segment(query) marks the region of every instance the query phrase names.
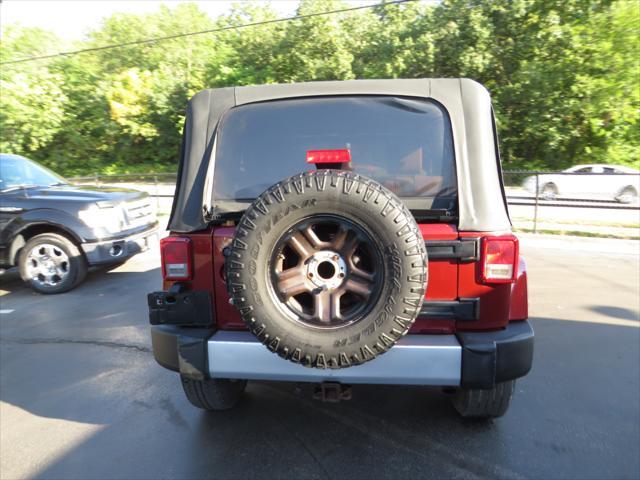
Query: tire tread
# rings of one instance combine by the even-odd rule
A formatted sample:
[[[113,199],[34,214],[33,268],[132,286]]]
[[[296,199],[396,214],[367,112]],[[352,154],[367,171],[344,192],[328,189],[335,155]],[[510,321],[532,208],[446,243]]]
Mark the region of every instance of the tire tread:
[[[237,380],[213,379],[197,380],[181,377],[181,382],[186,396],[190,403],[198,408],[210,411],[219,410],[226,410],[232,408],[239,402],[246,387],[246,380]]]
[[[453,405],[460,415],[466,418],[497,418],[503,416],[508,409],[515,390],[515,380],[511,380],[506,382],[496,384],[494,388],[490,389],[460,389],[453,399]]]

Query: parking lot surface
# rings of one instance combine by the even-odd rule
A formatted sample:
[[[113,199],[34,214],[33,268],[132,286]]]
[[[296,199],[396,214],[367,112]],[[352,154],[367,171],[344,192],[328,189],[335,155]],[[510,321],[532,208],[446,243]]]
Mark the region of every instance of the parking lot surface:
[[[158,252],[147,252],[114,269],[92,271],[86,282],[74,291],[58,296],[35,295],[10,273],[0,278],[0,478],[289,478],[636,478],[640,477],[640,254],[638,243],[612,240],[563,240],[527,237],[521,243],[529,265],[530,312],[536,335],[534,370],[517,384],[513,405],[505,417],[492,422],[465,421],[457,417],[445,394],[434,388],[356,386],[353,400],[335,405],[313,401],[306,389],[297,392],[294,384],[250,383],[246,397],[235,410],[208,414],[192,407],[183,396],[177,375],[158,366],[151,356],[146,311],[146,293],[161,286]]]

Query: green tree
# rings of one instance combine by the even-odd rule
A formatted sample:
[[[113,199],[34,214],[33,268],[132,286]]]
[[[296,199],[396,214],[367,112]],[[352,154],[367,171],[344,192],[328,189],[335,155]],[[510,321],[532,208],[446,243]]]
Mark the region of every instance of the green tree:
[[[277,53],[274,60],[274,69],[279,81],[284,82],[297,82],[317,80],[338,80],[351,79],[355,77],[352,70],[352,65],[354,58],[350,51],[349,38],[343,27],[344,19],[339,15],[310,17],[286,23],[284,36],[277,46]],[[297,15],[303,15],[345,8],[345,3],[335,0],[301,0],[297,11]]]
[[[433,68],[433,38],[431,26],[431,17],[432,7],[415,2],[402,5],[382,5],[371,11],[365,11],[351,16],[346,23],[347,31],[351,37],[350,42],[354,57],[353,68],[357,78],[387,78],[428,76]]]
[[[5,67],[0,72],[0,151],[15,153],[27,153],[36,151],[46,145],[60,129],[64,115],[64,105],[67,99],[59,85],[64,81],[62,76],[45,68],[39,63],[20,64],[20,68]],[[32,55],[48,53],[47,49],[55,46],[59,42],[55,36],[40,29],[8,27],[3,33],[0,61],[23,58]]]
[[[474,77],[492,92],[506,168],[560,168],[583,161],[637,164],[640,147],[638,126],[639,96],[639,46],[640,3],[629,0],[444,0],[436,5],[419,2],[397,5],[380,5],[375,8],[275,23],[109,49],[48,60],[3,66],[0,72],[0,149],[31,156],[64,173],[175,170],[186,100],[202,88],[266,83],[361,78]],[[102,21],[85,39],[66,49],[117,45],[142,39],[270,21],[279,17],[267,2],[242,2],[214,22],[193,4],[182,4],[143,15],[115,14]],[[5,60],[50,53],[63,47],[56,37],[41,30],[12,27],[3,30],[0,59]],[[352,5],[336,0],[302,0],[296,13],[303,15],[343,8]]]
[[[278,77],[275,71],[275,58],[284,34],[284,25],[280,23],[274,23],[248,28],[232,29],[215,35],[215,42],[218,49],[216,55],[210,57],[206,76],[211,87],[255,84],[274,83],[278,81]],[[274,20],[278,18],[277,14],[268,3],[264,4],[241,3],[234,6],[229,14],[219,18],[216,24],[217,28],[230,27]]]

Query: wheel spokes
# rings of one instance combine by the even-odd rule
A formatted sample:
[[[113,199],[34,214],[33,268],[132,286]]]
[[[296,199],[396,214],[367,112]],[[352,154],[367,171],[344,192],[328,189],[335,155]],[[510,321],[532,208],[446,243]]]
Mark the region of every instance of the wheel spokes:
[[[342,318],[340,311],[340,294],[336,292],[332,292],[327,290],[323,290],[314,294],[314,318],[323,323],[330,324],[334,320]]]
[[[368,283],[372,283],[375,279],[375,275],[364,270],[358,267],[351,265],[350,269],[351,275],[360,281]]]
[[[37,260],[30,258],[29,257],[27,261],[28,263],[27,270],[30,277],[34,278],[42,273],[42,268],[41,264],[37,262]],[[35,265],[33,264],[35,261]]]
[[[29,253],[27,257],[27,274],[33,280],[43,285],[54,286],[62,282],[69,273],[70,270],[69,259],[66,253],[61,249],[53,245],[46,244],[42,244],[34,247]]]
[[[367,298],[371,295],[372,289],[372,282],[364,282],[360,280],[356,280],[355,278],[349,278],[345,283],[344,287],[346,292],[350,292],[363,298]]]
[[[306,280],[302,266],[296,266],[277,274],[277,288],[281,295],[287,300],[292,297],[311,290]]]
[[[320,249],[326,246],[326,242],[322,242],[313,229],[310,225],[302,229],[302,231],[308,240],[316,250]]]
[[[347,219],[315,218],[302,220],[290,230],[282,240],[272,260],[272,284],[281,302],[301,321],[320,327],[335,327],[355,321],[364,313],[371,298],[380,287],[381,282],[376,272],[382,263],[381,255],[372,247],[373,242],[368,233]]]
[[[341,226],[331,243],[331,248],[336,251],[341,253],[344,257],[349,258],[353,255],[359,244],[360,240],[355,232],[342,226]]]
[[[302,231],[297,231],[291,235],[288,242],[289,244],[303,260],[311,256],[316,250],[310,242],[305,236]]]

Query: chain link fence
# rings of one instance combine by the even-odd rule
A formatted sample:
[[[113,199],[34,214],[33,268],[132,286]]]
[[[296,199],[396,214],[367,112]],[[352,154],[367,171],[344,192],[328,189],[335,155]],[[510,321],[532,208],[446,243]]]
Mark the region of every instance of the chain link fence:
[[[640,190],[640,174],[608,172],[594,173],[576,172],[506,171],[503,175],[507,200],[512,221],[516,230],[537,233],[557,233],[639,239],[640,235],[640,208],[638,197]],[[150,173],[146,174],[95,175],[70,179],[73,183],[130,188],[145,191],[154,199],[158,213],[162,216],[170,213],[175,190],[176,174],[168,173]]]

